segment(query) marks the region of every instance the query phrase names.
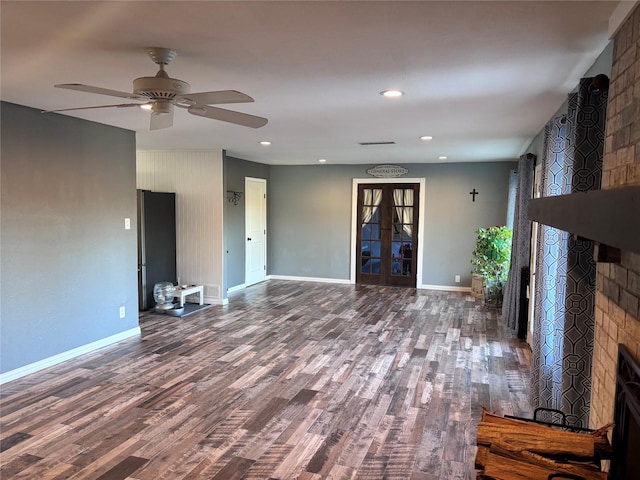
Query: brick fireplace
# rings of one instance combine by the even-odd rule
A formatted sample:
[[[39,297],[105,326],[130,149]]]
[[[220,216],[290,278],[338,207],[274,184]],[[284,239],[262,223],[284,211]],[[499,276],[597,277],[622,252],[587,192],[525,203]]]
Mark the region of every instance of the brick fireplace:
[[[596,313],[590,427],[595,428],[613,422],[618,345],[622,343],[636,362],[640,364],[640,254],[623,250],[620,263],[599,263],[597,273]],[[614,55],[609,93],[602,185],[602,189],[612,189],[640,184],[640,7],[635,9],[614,35]],[[633,222],[640,219],[628,219]]]

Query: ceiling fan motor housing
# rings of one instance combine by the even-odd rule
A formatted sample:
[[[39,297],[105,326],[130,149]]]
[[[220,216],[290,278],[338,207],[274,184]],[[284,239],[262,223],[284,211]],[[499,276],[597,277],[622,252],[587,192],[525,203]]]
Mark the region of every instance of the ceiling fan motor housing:
[[[152,100],[171,100],[177,95],[181,95],[189,93],[190,89],[190,85],[186,82],[177,79],[156,77],[141,77],[134,80],[133,85],[133,94],[146,97]]]

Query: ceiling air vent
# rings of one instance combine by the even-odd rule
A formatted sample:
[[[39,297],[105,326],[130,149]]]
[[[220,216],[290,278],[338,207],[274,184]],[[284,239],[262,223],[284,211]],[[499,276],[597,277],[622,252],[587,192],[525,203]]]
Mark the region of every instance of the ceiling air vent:
[[[397,142],[391,141],[380,141],[378,142],[359,142],[359,144],[364,146],[377,145],[392,145],[396,143]]]

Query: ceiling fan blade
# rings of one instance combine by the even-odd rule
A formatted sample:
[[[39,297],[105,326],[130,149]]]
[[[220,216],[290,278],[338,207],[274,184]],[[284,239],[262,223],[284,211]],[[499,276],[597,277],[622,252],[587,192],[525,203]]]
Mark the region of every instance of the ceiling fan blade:
[[[256,116],[234,111],[223,109],[217,107],[203,106],[196,106],[188,108],[188,112],[195,115],[222,121],[236,124],[253,128],[259,128],[265,125],[269,121],[265,118]]]
[[[145,100],[146,97],[141,96],[131,93],[113,90],[104,88],[81,84],[75,83],[69,84],[59,84],[53,85],[58,88],[67,89],[84,92],[105,95],[123,98],[132,99],[136,99]]]
[[[233,90],[224,90],[222,91],[199,92],[180,95],[176,97],[177,103],[182,103],[187,107],[195,105],[206,105],[255,102],[253,98],[241,92]]]
[[[128,104],[122,104],[104,105],[96,106],[80,107],[60,109],[48,110],[44,110],[40,113],[52,113],[69,111],[80,110],[96,109],[107,108],[115,108],[138,107],[144,104],[138,103],[130,103]]]
[[[173,110],[169,113],[164,113],[152,112],[150,122],[150,130],[157,130],[172,127],[173,125]]]

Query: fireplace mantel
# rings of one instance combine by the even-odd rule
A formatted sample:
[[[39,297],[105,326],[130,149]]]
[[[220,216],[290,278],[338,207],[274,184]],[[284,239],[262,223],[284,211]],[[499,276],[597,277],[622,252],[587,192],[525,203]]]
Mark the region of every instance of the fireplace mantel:
[[[620,250],[640,253],[640,186],[631,186],[621,188],[589,191],[549,197],[538,198],[530,200],[528,209],[529,219],[543,224],[548,225]]]

